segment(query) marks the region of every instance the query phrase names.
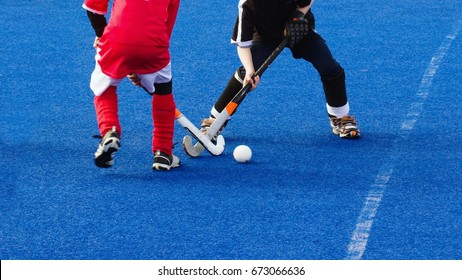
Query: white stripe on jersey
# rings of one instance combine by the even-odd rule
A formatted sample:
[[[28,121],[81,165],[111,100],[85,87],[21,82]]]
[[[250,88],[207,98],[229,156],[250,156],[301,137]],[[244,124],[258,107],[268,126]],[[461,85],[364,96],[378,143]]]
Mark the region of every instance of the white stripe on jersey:
[[[237,31],[236,40],[231,39],[231,43],[240,47],[247,48],[252,46],[252,40],[248,41],[243,41],[242,39],[242,35],[243,25],[242,27],[243,21],[243,6],[246,1],[247,3],[247,0],[240,0],[238,6],[238,26]]]
[[[248,0],[240,0],[238,6],[239,21],[238,26],[238,32],[236,40],[237,44],[239,42],[242,42],[242,25],[243,7],[242,9],[243,4]]]

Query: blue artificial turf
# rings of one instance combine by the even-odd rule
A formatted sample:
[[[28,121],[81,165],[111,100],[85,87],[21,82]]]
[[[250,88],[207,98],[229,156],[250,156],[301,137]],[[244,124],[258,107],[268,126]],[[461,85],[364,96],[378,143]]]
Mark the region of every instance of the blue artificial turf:
[[[248,95],[225,130],[226,150],[222,155],[215,157],[205,153],[199,158],[190,158],[182,151],[180,141],[186,133],[178,124],[175,131],[176,152],[182,160],[182,167],[168,172],[152,172],[150,98],[125,80],[119,88],[121,122],[124,130],[121,149],[112,168],[103,170],[93,166],[93,155],[98,142],[90,136],[97,133],[92,93],[87,85],[94,65],[93,33],[81,4],[43,0],[32,6],[29,1],[19,0],[5,6],[0,18],[0,109],[0,259],[345,259],[367,196],[384,167],[393,167],[374,218],[362,259],[462,259],[462,227],[460,121],[462,117],[460,87],[462,77],[461,0],[421,1],[319,1],[314,4],[317,28],[346,72],[351,112],[357,119],[363,135],[357,142],[340,139],[330,132],[321,82],[311,65],[292,59],[290,52],[285,50],[265,74],[259,87]],[[182,1],[171,47],[174,75],[174,91],[177,105],[190,120],[199,125],[239,64],[235,49],[229,42],[237,10],[237,1]],[[432,77],[427,97],[420,108],[414,108],[427,69],[436,54],[444,55]],[[252,162],[240,165],[232,157],[232,150],[242,143],[253,149]],[[402,125],[410,112],[420,113],[411,131],[403,131]],[[448,50],[440,51],[441,43],[451,34],[455,35]]]

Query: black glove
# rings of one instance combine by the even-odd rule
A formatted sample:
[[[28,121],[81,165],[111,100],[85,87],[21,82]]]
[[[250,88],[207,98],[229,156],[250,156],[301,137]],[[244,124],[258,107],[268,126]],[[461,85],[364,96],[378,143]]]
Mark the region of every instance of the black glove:
[[[289,40],[287,45],[291,48],[301,40],[308,34],[309,30],[309,26],[308,22],[305,18],[303,13],[297,10],[295,10],[292,16],[286,23],[286,36],[287,34]]]

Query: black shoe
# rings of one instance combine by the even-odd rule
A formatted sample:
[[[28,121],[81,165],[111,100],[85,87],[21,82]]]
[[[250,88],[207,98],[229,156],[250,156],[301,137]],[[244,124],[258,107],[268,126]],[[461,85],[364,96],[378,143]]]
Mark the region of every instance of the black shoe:
[[[167,171],[171,169],[171,168],[175,168],[180,166],[180,160],[177,156],[172,154],[171,156],[170,156],[165,153],[160,151],[156,151],[154,155],[154,162],[152,166],[153,171],[154,170],[160,170]]]
[[[106,133],[102,139],[94,156],[95,165],[102,168],[107,168],[112,166],[114,161],[113,162],[114,153],[120,149],[120,141],[119,136],[117,132],[114,127]]]

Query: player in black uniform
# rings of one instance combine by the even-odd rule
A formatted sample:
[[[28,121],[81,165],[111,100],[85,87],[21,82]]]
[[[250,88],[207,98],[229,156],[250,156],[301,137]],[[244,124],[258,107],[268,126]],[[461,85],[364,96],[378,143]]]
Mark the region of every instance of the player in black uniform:
[[[254,90],[258,84],[261,77],[251,78],[255,72],[283,39],[286,33],[289,37],[289,47],[294,58],[303,59],[311,63],[319,74],[322,82],[326,100],[327,111],[333,132],[343,138],[358,138],[360,134],[355,118],[349,115],[349,105],[346,92],[344,69],[340,65],[333,57],[325,41],[315,30],[315,21],[311,10],[312,0],[239,0],[239,13],[237,17],[231,42],[237,46],[238,55],[242,65],[235,73],[224,90],[212,108],[210,118],[202,120],[202,130],[204,134],[218,115],[246,83],[250,82]]]

